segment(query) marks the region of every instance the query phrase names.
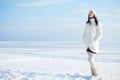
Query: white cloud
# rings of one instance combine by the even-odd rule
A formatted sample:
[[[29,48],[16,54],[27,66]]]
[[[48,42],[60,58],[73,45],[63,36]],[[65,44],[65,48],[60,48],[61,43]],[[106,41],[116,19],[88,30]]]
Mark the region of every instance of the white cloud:
[[[112,9],[114,10],[103,11],[98,13],[98,16],[111,17],[117,17],[115,18],[120,17],[120,9],[116,8]]]
[[[37,1],[33,1],[33,2],[19,3],[14,5],[19,6],[26,7],[24,6],[31,7],[35,7],[42,6],[55,5],[63,4],[68,3],[73,1],[75,0],[41,0]]]
[[[55,20],[60,21],[80,21],[80,18],[76,17],[62,17],[58,18],[60,17],[50,18],[37,16],[27,16],[29,17],[25,17],[24,19],[29,20],[43,20],[47,21],[48,20],[52,20],[57,21]]]
[[[101,16],[107,16],[105,17],[113,16],[113,14],[107,13],[100,13],[96,15]]]
[[[75,10],[71,11],[71,13],[80,14],[84,14],[88,12],[88,10],[83,10],[77,9],[79,10]]]
[[[116,10],[116,14],[120,16],[120,9],[116,9],[115,12]]]
[[[120,11],[116,11],[113,13],[99,13],[98,16],[111,17],[120,17]]]
[[[77,14],[84,14],[88,13],[90,4],[89,2],[82,2],[84,3],[80,3],[70,11],[70,13]]]
[[[65,17],[61,18],[56,18],[56,20],[65,21],[79,21],[80,19],[81,18],[71,17]]]

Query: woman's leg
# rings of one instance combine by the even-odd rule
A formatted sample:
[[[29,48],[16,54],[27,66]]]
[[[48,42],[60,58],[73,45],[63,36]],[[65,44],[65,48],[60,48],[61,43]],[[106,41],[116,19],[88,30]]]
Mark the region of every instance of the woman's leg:
[[[95,58],[96,54],[88,52],[88,59],[90,64],[91,70],[92,75],[94,76],[98,76],[99,74],[98,70],[95,63]]]

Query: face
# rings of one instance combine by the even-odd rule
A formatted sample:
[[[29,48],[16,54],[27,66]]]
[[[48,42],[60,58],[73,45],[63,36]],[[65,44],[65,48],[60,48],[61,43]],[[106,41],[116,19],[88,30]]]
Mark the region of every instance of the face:
[[[93,18],[94,16],[94,14],[91,10],[88,15],[89,18]]]

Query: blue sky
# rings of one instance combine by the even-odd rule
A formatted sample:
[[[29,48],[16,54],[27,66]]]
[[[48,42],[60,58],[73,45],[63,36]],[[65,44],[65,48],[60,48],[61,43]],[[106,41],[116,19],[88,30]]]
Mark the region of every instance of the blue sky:
[[[0,0],[0,40],[3,41],[10,40],[16,41],[14,40],[21,41],[27,41],[25,40],[32,41],[45,41],[53,40],[72,41],[82,41],[82,37],[84,29],[85,21],[86,23],[88,11],[92,9],[96,10],[98,18],[102,23],[104,35],[102,41],[105,42],[119,42],[120,40],[120,35],[119,37],[120,31],[120,4],[119,6],[120,1],[118,0]]]

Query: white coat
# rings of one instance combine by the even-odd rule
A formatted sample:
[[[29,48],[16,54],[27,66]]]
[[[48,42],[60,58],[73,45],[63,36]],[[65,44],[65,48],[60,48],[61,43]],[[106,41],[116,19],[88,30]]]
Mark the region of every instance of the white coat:
[[[99,21],[97,27],[94,20],[95,19],[90,19],[91,21],[91,25],[88,23],[86,23],[83,37],[83,40],[85,44],[86,48],[90,47],[88,48],[94,52],[99,52],[99,41],[102,37],[103,32],[102,31],[101,23]]]

